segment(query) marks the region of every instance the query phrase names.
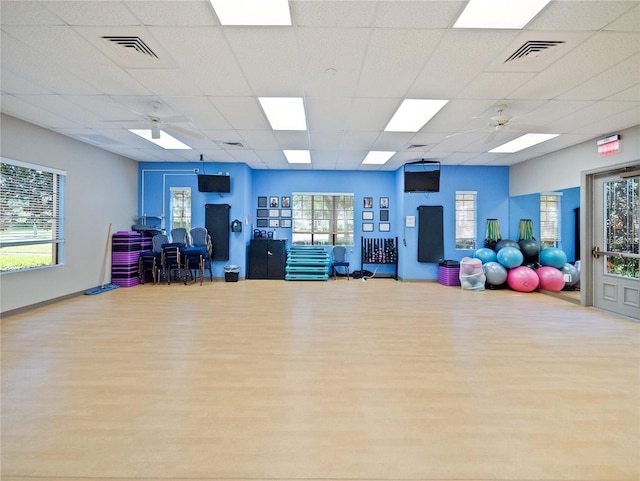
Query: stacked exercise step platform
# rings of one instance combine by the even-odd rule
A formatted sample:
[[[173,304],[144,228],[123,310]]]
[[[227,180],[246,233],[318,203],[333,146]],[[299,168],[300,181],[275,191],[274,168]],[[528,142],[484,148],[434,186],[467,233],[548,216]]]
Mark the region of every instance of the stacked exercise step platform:
[[[329,255],[326,249],[321,246],[292,246],[287,252],[287,258],[285,279],[288,281],[299,280],[308,280],[327,281],[329,277],[331,263]]]

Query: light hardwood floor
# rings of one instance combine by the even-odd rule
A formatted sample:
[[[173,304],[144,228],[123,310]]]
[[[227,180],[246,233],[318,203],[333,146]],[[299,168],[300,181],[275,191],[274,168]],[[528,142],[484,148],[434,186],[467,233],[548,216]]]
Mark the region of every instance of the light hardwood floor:
[[[95,296],[80,296],[2,319],[1,479],[9,481],[109,479],[126,480],[402,480],[637,481],[640,477],[640,323],[538,293],[524,294],[506,290],[475,292],[433,283],[405,283],[379,279],[366,281],[339,279],[326,282],[249,281],[122,288]]]

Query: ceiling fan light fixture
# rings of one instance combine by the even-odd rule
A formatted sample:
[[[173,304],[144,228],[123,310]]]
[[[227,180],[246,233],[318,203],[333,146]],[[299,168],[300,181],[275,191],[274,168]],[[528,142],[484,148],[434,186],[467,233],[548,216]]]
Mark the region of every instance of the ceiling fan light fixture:
[[[152,125],[151,130],[151,138],[154,139],[160,139],[160,133],[161,133],[160,129],[158,125]]]
[[[163,148],[169,150],[189,150],[192,148],[158,128],[159,136],[157,139],[153,137],[153,129],[129,129],[130,132]]]

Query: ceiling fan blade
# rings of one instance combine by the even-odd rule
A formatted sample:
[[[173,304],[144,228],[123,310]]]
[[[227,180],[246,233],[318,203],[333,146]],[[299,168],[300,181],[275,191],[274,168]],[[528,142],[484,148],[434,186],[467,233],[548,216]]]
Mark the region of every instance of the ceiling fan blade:
[[[176,131],[197,139],[201,139],[204,137],[198,133],[189,130],[172,124],[164,124],[164,126],[168,129],[174,130]]]
[[[190,122],[190,121],[186,116],[182,115],[173,115],[175,116],[160,117],[161,120],[166,123],[177,123]]]
[[[500,130],[496,129],[489,133],[489,134],[485,139],[483,143],[486,144],[491,143],[497,136]]]
[[[483,127],[481,128],[454,133],[446,136],[445,137],[446,139],[470,133],[478,132],[486,129],[486,127]]]

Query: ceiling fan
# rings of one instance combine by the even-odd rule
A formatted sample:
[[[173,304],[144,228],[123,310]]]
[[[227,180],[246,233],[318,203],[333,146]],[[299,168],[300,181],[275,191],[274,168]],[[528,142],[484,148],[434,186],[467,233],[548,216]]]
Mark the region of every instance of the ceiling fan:
[[[464,134],[488,130],[489,132],[484,141],[485,144],[491,142],[502,132],[508,129],[524,132],[544,132],[548,130],[546,127],[522,124],[518,122],[510,115],[504,112],[507,106],[506,104],[499,104],[494,107],[495,114],[489,118],[485,127],[456,133],[448,135],[444,138],[449,138]]]
[[[190,121],[186,116],[161,116],[157,114],[162,106],[161,102],[155,101],[151,103],[153,111],[149,114],[135,113],[141,116],[149,125],[152,139],[159,139],[161,130],[166,129],[176,131],[197,139],[201,139],[204,137],[198,133],[174,124],[179,123],[186,123]],[[124,120],[106,120],[103,122],[138,122],[140,119],[126,119]]]

